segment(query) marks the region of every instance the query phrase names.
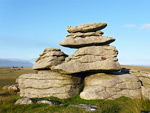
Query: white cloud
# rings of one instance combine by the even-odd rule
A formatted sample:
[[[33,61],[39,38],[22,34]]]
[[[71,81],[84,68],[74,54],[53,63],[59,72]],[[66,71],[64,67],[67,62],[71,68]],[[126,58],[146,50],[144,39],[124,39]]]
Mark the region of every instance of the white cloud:
[[[123,25],[123,27],[132,28],[137,26],[134,24],[126,24],[128,25]]]
[[[143,24],[140,28],[144,30],[150,30],[150,24]]]
[[[138,26],[134,24],[125,24],[127,25],[123,25],[122,27],[129,28],[136,28],[134,27],[138,28],[137,27],[142,30],[150,31],[150,24],[143,24],[140,26]]]

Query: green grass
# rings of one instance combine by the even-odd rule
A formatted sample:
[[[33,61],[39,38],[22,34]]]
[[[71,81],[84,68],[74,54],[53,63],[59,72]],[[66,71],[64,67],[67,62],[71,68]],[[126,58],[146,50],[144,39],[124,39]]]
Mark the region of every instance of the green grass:
[[[49,100],[53,100],[59,102],[59,103],[68,105],[71,104],[87,104],[98,105],[96,104],[100,102],[103,100],[87,100],[81,99],[79,95],[75,96],[77,97],[66,99],[59,99],[55,97],[44,98],[44,99]]]
[[[150,111],[150,102],[149,100],[139,99],[135,99],[133,100],[125,97],[121,97],[115,100],[104,101],[100,100],[84,100],[77,96],[75,98],[62,100],[57,98],[52,97],[50,98],[43,98],[57,101],[58,104],[66,104],[63,106],[51,106],[42,104],[24,105],[14,105],[15,101],[20,98],[19,95],[9,95],[11,96],[7,96],[0,99],[0,113],[86,113],[83,109],[70,106],[69,104],[86,104],[97,105],[98,107],[98,111],[93,113],[139,113],[142,111]]]
[[[85,110],[81,109],[67,105],[62,106],[58,107],[56,106],[52,106],[41,104],[25,105],[14,105],[15,101],[20,98],[19,95],[13,95],[5,97],[4,98],[0,100],[0,113],[55,113],[53,112],[58,113],[74,113],[78,112],[79,113],[83,113],[84,111]]]

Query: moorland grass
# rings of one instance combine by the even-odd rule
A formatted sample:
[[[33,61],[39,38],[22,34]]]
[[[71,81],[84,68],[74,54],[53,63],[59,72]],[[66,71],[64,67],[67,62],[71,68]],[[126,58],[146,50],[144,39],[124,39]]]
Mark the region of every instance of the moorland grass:
[[[27,73],[34,73],[33,69],[32,71],[31,68],[16,69],[12,69],[9,67],[0,67],[0,91],[2,91],[2,87],[6,85],[9,85],[16,84],[16,79],[21,75]]]
[[[122,68],[132,69],[142,71],[146,71],[150,72],[150,67],[137,66],[127,65],[121,65]]]
[[[98,111],[93,113],[139,113],[142,111],[150,111],[150,101],[146,99],[132,99],[125,97],[121,97],[117,99],[113,100],[109,100],[105,101],[101,100],[84,100],[79,97],[79,95],[71,99],[60,99],[52,97],[50,98],[45,98],[43,99],[56,101],[58,105],[60,104],[64,104],[61,106],[52,106],[41,104],[23,105],[14,105],[15,101],[20,98],[19,95],[10,95],[0,99],[0,113],[86,113],[83,109],[70,106],[69,104],[76,104],[74,105],[80,104],[84,104],[97,105],[98,109]]]

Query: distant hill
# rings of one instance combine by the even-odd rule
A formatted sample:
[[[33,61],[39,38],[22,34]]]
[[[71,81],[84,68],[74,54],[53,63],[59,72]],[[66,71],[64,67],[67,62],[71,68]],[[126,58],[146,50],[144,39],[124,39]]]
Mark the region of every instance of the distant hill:
[[[34,64],[28,61],[20,60],[6,59],[0,59],[0,66],[7,67],[18,66],[19,67],[23,66],[24,67],[32,67],[33,65]]]

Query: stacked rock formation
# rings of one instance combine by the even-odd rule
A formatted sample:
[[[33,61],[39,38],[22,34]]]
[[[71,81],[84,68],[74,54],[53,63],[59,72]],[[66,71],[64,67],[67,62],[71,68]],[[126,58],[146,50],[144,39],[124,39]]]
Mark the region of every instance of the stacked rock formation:
[[[59,65],[52,67],[53,70],[58,70],[63,73],[68,74],[84,72],[101,71],[109,71],[120,70],[120,66],[118,62],[116,57],[118,53],[117,49],[113,46],[110,46],[109,44],[114,41],[115,41],[115,39],[111,37],[102,36],[103,32],[101,31],[99,31],[107,26],[107,24],[105,23],[90,23],[92,24],[87,24],[81,25],[74,27],[69,26],[66,30],[70,33],[62,43],[61,41],[60,45],[67,47],[74,48],[79,48],[74,54],[69,56],[66,58],[64,63],[62,63]]]
[[[60,64],[64,61],[67,56],[67,55],[63,53],[60,49],[52,48],[48,48],[43,51],[43,52],[36,60],[36,62],[32,68],[38,71],[37,74],[24,74],[20,76],[17,80],[20,90],[20,96],[23,97],[34,98],[38,98],[54,96],[60,98],[60,99],[71,98],[75,96],[79,93],[83,86],[82,83],[82,79],[76,75],[72,76],[73,75],[65,75],[57,72],[51,71],[51,67]]]
[[[20,96],[24,97],[35,98],[49,97],[52,96],[57,97],[61,99],[71,98],[79,94],[81,98],[89,100],[96,99],[115,99],[124,96],[131,98],[142,98],[141,92],[145,97],[149,97],[150,88],[144,89],[142,85],[149,86],[149,80],[144,77],[150,78],[149,74],[144,72],[140,73],[135,71],[129,73],[118,72],[121,68],[117,58],[118,51],[114,46],[108,45],[116,40],[115,38],[102,36],[104,32],[100,31],[108,25],[105,23],[91,23],[89,24],[85,24],[73,27],[69,26],[67,29],[69,33],[64,41],[61,42],[60,45],[71,48],[77,48],[77,51],[73,54],[68,56],[59,49],[51,48],[45,49],[43,53],[39,57],[36,61],[35,66],[34,64],[33,69],[38,70],[37,74],[24,74],[19,77],[17,81],[20,89]]]

